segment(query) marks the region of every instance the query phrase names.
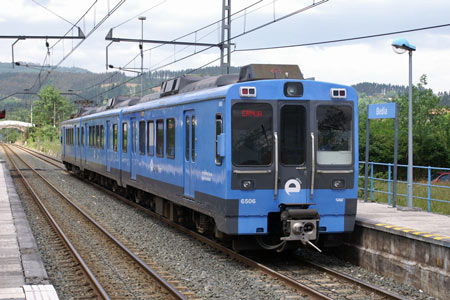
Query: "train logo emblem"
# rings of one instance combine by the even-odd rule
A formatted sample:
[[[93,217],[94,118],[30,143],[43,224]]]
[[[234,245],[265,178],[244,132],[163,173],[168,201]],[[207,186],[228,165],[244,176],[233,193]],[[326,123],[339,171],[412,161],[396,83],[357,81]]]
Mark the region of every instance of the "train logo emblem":
[[[290,196],[290,193],[296,193],[300,192],[301,188],[301,181],[298,179],[291,179],[287,181],[284,188],[287,194]]]

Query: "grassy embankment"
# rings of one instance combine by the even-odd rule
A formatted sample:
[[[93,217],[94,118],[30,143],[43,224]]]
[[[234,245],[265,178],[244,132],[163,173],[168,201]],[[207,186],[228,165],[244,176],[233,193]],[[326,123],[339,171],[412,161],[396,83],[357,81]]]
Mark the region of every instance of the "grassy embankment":
[[[450,215],[450,183],[439,182],[435,184],[431,183],[431,198],[446,201],[448,203],[435,201],[431,201],[430,207],[432,212],[441,214]],[[380,203],[388,203],[388,194],[384,194],[389,190],[389,182],[374,181],[373,201]],[[428,180],[422,181],[424,180],[414,183],[413,188],[413,193],[414,197],[428,198]],[[399,196],[399,194],[406,195],[407,185],[399,182],[397,185],[397,206],[406,206],[406,196]],[[413,198],[413,206],[421,208],[424,212],[428,210],[428,200]],[[358,195],[360,199],[364,199],[364,191],[360,190]],[[359,187],[364,188],[364,179],[359,179]],[[369,184],[368,198],[370,202],[370,181]],[[393,185],[391,182],[391,193],[393,192]],[[391,194],[391,204],[392,206],[392,196]],[[376,192],[381,191],[385,193]],[[439,186],[445,186],[443,187],[437,187]],[[424,185],[417,185],[422,184]]]

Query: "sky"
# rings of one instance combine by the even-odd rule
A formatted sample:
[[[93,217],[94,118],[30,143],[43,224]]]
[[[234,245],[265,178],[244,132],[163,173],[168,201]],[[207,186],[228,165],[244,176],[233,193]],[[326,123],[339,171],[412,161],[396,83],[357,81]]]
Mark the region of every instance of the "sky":
[[[231,55],[231,64],[236,67],[252,63],[298,64],[306,78],[352,85],[361,82],[390,83],[400,85],[408,85],[408,54],[395,54],[391,46],[392,41],[398,38],[405,38],[418,49],[413,54],[413,83],[417,84],[422,74],[428,75],[428,87],[437,92],[450,91],[450,26],[440,28],[337,43],[279,49],[240,51],[247,49],[318,42],[401,31],[450,23],[448,16],[450,0],[330,0],[277,22],[272,21],[317,3],[321,0],[230,0],[232,17],[231,37],[248,33],[232,40],[234,51]],[[112,28],[114,37],[140,39],[142,32],[145,40],[173,40],[189,33],[182,41],[209,43],[214,44],[220,42],[220,24],[215,23],[222,18],[222,0],[79,0],[75,1],[59,0],[0,0],[0,36],[34,35],[47,36],[61,36],[67,33],[77,21],[79,26],[88,37],[62,62],[61,66],[84,68],[93,72],[111,72],[115,70],[106,70],[106,49],[108,45],[108,64],[139,71],[141,64],[138,43],[110,43],[104,38]],[[203,47],[144,44],[144,70],[197,68],[206,64],[217,65],[220,51],[216,46],[207,50]],[[48,40],[51,48],[49,59],[44,40],[27,40],[18,41],[14,46],[14,61],[56,65],[78,44],[80,40],[65,40],[55,44],[56,40]],[[14,39],[0,39],[0,62],[11,62]],[[109,11],[123,2],[103,23],[99,24]],[[251,33],[251,29],[267,23],[271,24]],[[138,16],[146,16],[146,21],[139,21]]]

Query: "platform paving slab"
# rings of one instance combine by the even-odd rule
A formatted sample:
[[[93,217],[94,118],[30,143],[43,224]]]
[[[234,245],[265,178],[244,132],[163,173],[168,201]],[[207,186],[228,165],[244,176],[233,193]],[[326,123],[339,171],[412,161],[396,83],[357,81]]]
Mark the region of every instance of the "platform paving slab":
[[[358,201],[356,221],[358,222],[371,224],[377,227],[381,230],[388,230],[414,238],[425,240],[430,239],[434,241],[442,241],[441,245],[446,245],[450,248],[450,216],[443,215],[419,210],[407,210],[395,208],[382,203],[377,203]]]
[[[30,227],[22,206],[20,199],[17,194],[12,180],[5,166],[4,161],[0,160],[0,300],[12,299],[16,300],[25,299],[35,299],[50,300],[59,299],[53,286],[48,284],[49,282],[47,274]]]

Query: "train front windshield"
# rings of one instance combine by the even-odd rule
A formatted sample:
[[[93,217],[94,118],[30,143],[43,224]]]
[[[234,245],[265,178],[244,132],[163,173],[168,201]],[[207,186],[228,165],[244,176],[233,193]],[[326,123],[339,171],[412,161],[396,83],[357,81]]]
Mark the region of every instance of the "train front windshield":
[[[352,162],[352,108],[349,106],[321,105],[317,107],[317,120],[318,140],[317,163],[323,165],[350,165]]]
[[[233,164],[237,166],[258,166],[256,165],[266,166],[272,164],[273,138],[273,120],[272,105],[265,103],[235,103],[232,108],[232,143],[233,147],[232,152],[232,156]]]

